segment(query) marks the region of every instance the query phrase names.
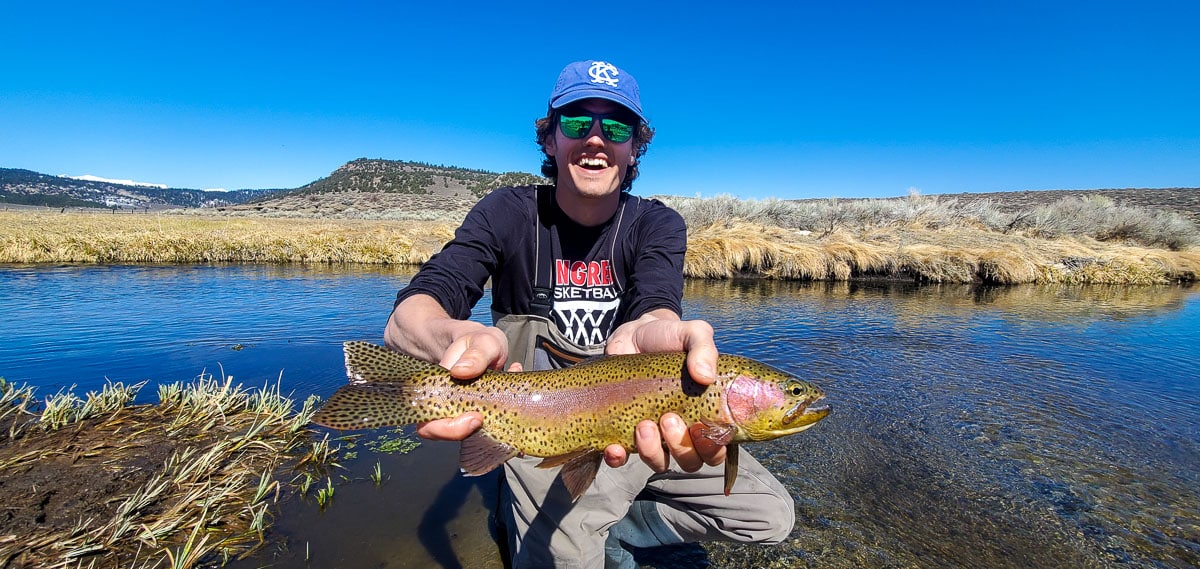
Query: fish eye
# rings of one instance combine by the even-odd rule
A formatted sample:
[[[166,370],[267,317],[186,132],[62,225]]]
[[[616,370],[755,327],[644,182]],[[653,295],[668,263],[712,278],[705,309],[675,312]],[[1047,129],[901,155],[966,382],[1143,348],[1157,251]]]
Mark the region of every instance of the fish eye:
[[[797,383],[792,383],[790,387],[789,391],[791,395],[797,397],[803,395],[804,391],[803,386]]]

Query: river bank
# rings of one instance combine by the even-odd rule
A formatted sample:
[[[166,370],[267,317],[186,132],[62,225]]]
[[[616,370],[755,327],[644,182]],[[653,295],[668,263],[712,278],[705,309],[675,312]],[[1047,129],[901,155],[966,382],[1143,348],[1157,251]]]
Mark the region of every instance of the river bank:
[[[691,278],[761,277],[790,280],[842,281],[864,279],[893,279],[935,283],[1042,284],[1155,284],[1195,281],[1200,267],[1200,230],[1190,217],[1196,190],[1128,190],[1138,195],[1173,196],[1182,205],[1179,211],[1128,205],[1106,196],[1070,196],[1035,205],[998,203],[977,195],[971,199],[915,196],[890,200],[741,201],[730,198],[663,198],[683,215],[689,227],[689,246],[683,272]],[[435,254],[452,235],[463,212],[407,220],[340,217],[304,218],[249,215],[246,211],[127,214],[22,210],[0,212],[0,263],[208,263],[212,262],[421,264]]]

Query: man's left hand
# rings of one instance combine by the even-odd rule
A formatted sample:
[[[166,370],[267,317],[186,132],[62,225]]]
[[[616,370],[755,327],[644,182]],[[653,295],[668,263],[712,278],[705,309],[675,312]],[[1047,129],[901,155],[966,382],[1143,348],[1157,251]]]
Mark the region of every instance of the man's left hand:
[[[716,379],[717,350],[711,325],[701,320],[682,321],[673,311],[661,309],[649,312],[638,319],[622,325],[615,330],[606,347],[606,353],[610,355],[656,352],[687,351],[686,366],[691,379],[702,385],[711,385]],[[726,449],[700,434],[701,424],[686,425],[676,413],[666,413],[659,421],[645,420],[638,424],[635,437],[637,452],[645,463],[657,472],[666,472],[671,456],[682,470],[692,473],[705,464],[713,466],[724,463]],[[605,462],[612,467],[622,467],[628,460],[628,452],[620,445],[613,444],[605,449]]]

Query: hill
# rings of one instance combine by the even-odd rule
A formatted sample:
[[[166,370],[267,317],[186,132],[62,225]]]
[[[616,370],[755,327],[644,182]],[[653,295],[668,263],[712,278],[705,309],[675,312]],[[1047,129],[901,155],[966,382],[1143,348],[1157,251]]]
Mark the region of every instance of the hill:
[[[248,190],[225,191],[167,188],[139,185],[129,185],[104,181],[83,180],[49,175],[22,169],[0,168],[0,202],[31,206],[100,208],[113,209],[153,209],[209,207],[237,204],[278,190]]]
[[[463,212],[471,207],[479,198],[498,187],[547,183],[545,178],[522,172],[499,173],[456,167],[414,162],[359,158],[340,167],[328,176],[296,189],[267,195],[239,206],[220,209],[228,213],[255,214],[290,217],[354,217],[419,219],[440,217],[448,212]]]
[[[0,202],[28,206],[84,208],[139,209],[214,208],[227,213],[258,214],[293,217],[413,217],[437,213],[465,211],[485,194],[500,186],[546,183],[542,177],[520,172],[498,173],[480,170],[415,162],[360,158],[343,165],[328,176],[295,189],[241,190],[227,192],[154,187],[53,176],[28,170],[0,168]]]

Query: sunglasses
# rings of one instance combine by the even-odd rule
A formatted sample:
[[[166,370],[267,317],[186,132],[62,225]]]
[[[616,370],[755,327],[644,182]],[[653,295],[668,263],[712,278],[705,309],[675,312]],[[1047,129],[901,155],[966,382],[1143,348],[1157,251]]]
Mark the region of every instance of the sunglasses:
[[[600,119],[600,129],[604,137],[615,143],[622,143],[628,141],[632,136],[635,126],[625,122],[608,117],[612,115],[598,115],[585,114],[578,116],[560,116],[559,123],[560,129],[563,135],[571,139],[578,139],[585,138],[591,130],[595,120]]]

